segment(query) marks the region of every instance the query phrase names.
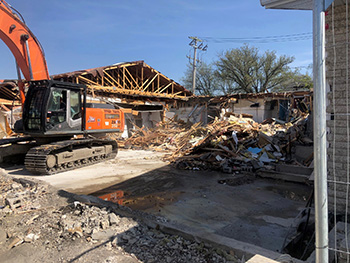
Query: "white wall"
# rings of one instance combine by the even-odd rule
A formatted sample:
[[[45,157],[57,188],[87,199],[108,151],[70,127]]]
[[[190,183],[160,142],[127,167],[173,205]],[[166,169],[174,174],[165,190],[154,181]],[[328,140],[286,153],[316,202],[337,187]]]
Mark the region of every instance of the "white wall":
[[[252,115],[253,116],[253,120],[257,122],[262,122],[265,118],[265,103],[263,98],[258,98],[260,99],[254,99],[250,100],[244,99],[238,99],[238,103],[231,104],[232,106],[231,111],[237,114],[243,114],[243,113]],[[258,107],[250,107],[250,106],[255,103],[259,103],[261,105]]]

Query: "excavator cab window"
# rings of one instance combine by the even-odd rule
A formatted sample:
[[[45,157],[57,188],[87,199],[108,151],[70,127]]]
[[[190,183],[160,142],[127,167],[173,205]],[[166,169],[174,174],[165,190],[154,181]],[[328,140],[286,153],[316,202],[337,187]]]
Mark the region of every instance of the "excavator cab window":
[[[71,117],[73,120],[77,120],[77,119],[81,118],[81,96],[80,91],[75,91],[71,90],[70,93],[70,109]]]
[[[85,94],[84,91],[85,86],[76,84],[49,80],[45,80],[43,81],[32,81],[29,86],[24,107],[23,116],[23,129],[29,133],[47,135],[60,135],[81,132],[83,128],[83,102]]]
[[[50,126],[54,126],[58,124],[62,123],[66,121],[67,109],[67,92],[68,91],[56,88],[51,90],[52,91],[50,95],[47,113],[47,124]]]
[[[32,91],[33,95],[31,96],[31,100],[28,99],[29,105],[28,104],[27,118],[25,118],[26,129],[31,130],[40,130],[41,128],[42,113],[41,108],[43,103],[45,99],[45,89],[36,89]]]

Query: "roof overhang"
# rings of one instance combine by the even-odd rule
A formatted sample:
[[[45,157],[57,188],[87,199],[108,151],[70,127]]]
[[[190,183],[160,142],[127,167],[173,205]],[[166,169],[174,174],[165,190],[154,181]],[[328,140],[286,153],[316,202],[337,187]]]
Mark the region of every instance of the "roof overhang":
[[[313,0],[260,0],[261,5],[268,9],[289,9],[294,10],[292,9],[299,10],[312,10],[313,6]]]
[[[268,9],[279,9],[298,10],[312,10],[313,8],[313,0],[260,0],[261,5]],[[327,8],[334,2],[336,6],[337,5],[341,5],[345,4],[346,0],[324,0],[325,2],[325,7]]]

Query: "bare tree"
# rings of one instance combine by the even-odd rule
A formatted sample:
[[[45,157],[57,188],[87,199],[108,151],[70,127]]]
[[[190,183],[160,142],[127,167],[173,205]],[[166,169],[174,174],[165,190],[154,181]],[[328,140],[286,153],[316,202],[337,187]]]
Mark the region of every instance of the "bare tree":
[[[199,95],[207,95],[211,96],[216,94],[217,81],[212,64],[208,64],[204,62],[202,62],[197,66],[196,81],[196,94]],[[187,69],[185,72],[185,76],[181,79],[181,83],[183,84],[185,88],[191,90],[192,88],[192,66],[193,65],[189,64],[187,65]]]

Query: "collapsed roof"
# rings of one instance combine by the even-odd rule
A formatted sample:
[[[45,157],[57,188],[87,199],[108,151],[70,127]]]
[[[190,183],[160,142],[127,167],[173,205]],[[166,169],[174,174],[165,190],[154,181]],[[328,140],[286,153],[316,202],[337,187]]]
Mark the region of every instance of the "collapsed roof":
[[[51,76],[55,80],[60,80],[68,82],[79,83],[87,85],[88,89],[88,93],[94,96],[115,97],[125,99],[147,99],[163,101],[170,100],[186,100],[192,93],[179,84],[159,72],[148,65],[143,61],[135,61],[133,62],[127,62],[119,63],[109,66],[99,67],[91,69],[75,71]]]
[[[19,95],[16,81],[6,80],[0,80],[0,97],[2,100],[6,100],[10,101],[17,100],[19,99]]]

